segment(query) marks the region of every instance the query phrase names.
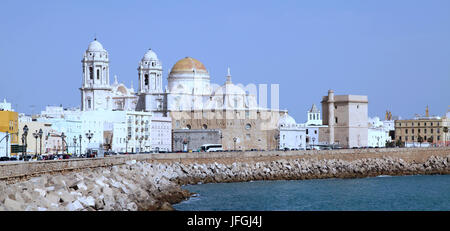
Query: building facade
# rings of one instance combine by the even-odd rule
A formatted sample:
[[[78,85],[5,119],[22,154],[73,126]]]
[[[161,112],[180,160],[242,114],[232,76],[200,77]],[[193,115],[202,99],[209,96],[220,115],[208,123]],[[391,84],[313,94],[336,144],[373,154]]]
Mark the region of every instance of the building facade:
[[[329,144],[336,144],[345,148],[362,147],[366,147],[368,144],[368,100],[367,96],[355,95],[335,95],[333,90],[328,90],[328,96],[324,96],[322,100],[323,122],[324,125],[328,125],[329,127],[320,129],[320,133],[324,133],[319,136],[321,142],[326,142]]]
[[[11,144],[18,144],[18,132],[19,128],[18,117],[18,113],[13,111],[7,110],[2,110],[0,113],[0,156],[14,156],[18,153],[11,153]],[[6,105],[5,109],[12,109]]]
[[[304,124],[297,124],[295,120],[286,112],[285,114],[281,116],[278,123],[279,131],[279,149],[284,150],[306,150],[306,129]]]
[[[428,112],[428,106],[426,110],[425,116],[416,115],[413,119],[395,120],[395,141],[399,141],[404,142],[406,146],[411,147],[416,147],[432,145],[435,146],[447,146],[450,144],[450,140],[449,133],[444,131],[448,131],[450,123],[450,119],[446,116],[442,117],[438,116],[430,116]]]

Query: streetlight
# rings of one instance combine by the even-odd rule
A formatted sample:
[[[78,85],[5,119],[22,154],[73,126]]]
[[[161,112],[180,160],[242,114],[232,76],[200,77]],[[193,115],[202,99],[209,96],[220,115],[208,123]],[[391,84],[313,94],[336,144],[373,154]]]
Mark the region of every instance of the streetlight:
[[[39,134],[40,142],[40,155],[42,155],[42,139],[43,131],[40,127],[38,134]]]
[[[141,150],[142,146],[141,148],[142,145],[143,137],[142,135],[139,140],[140,145],[139,148],[139,152],[142,153],[142,148]]]
[[[315,146],[315,137],[312,137],[313,145],[313,149]]]
[[[94,134],[90,132],[92,131],[89,130],[87,134],[86,132],[86,136],[88,139],[90,144],[90,141]]]
[[[39,136],[38,130],[36,130],[35,133],[32,134],[35,139],[35,156],[37,156],[37,139]]]
[[[8,145],[9,133],[10,132],[6,131],[6,137],[5,135],[6,141],[6,157],[8,157]]]
[[[77,137],[75,136],[73,137],[74,149],[74,153],[76,156],[76,147]]]
[[[29,130],[27,125],[26,124],[23,128],[22,140],[22,144],[26,145],[25,146],[25,151],[23,151],[22,152],[22,156],[25,162],[26,160],[25,156],[27,151],[27,140],[28,130]],[[25,154],[23,153],[25,152]]]
[[[65,151],[67,147],[66,148],[67,144],[65,147],[65,140],[66,136],[63,131],[61,134],[62,143],[63,147],[62,154],[64,154],[64,150]],[[66,153],[67,155],[67,150]]]
[[[127,149],[130,138],[131,140],[131,135],[130,134],[126,136],[128,137],[125,139],[126,144],[126,148],[125,153],[127,154],[128,153],[128,149]]]
[[[80,157],[82,153],[82,136],[80,133],[79,137],[80,151]]]

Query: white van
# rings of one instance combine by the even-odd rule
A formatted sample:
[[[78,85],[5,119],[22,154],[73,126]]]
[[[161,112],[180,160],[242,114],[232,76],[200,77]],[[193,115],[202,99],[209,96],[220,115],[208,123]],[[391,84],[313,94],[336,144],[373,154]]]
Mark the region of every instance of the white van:
[[[212,152],[223,151],[222,145],[220,144],[205,144],[201,146],[200,151],[203,152]]]

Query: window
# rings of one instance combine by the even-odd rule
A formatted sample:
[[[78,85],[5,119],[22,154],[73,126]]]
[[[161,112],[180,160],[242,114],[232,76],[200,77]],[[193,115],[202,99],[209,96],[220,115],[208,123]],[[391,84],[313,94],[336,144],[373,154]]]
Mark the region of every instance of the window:
[[[207,125],[205,124],[203,124],[202,128],[205,129],[207,129]]]
[[[93,74],[93,68],[91,67],[89,67],[89,71],[90,79],[93,80],[94,79]]]
[[[414,134],[414,129],[412,129],[412,134]]]
[[[337,105],[335,105],[335,109],[337,109]]]
[[[338,117],[335,117],[335,122],[337,125],[338,121]]]
[[[425,127],[424,132],[425,133],[427,133],[427,129]]]
[[[420,129],[418,129],[418,133],[422,132],[420,130]]]
[[[408,136],[405,136],[405,141],[408,141]]]
[[[317,130],[314,130],[314,134],[317,134]]]
[[[249,130],[251,127],[251,126],[248,122],[245,127],[245,129]]]
[[[400,135],[398,138],[400,141],[402,140]]]
[[[359,105],[357,105],[357,109],[359,109]]]
[[[414,136],[411,137],[412,141],[414,141]]]
[[[148,74],[145,74],[144,83],[145,85],[149,85],[149,78]]]
[[[306,134],[310,133],[309,132],[307,128],[306,130]]]
[[[430,131],[430,133],[433,133],[433,128],[431,128]]]
[[[100,71],[101,70],[97,69],[97,79],[99,79],[100,75]]]
[[[405,129],[405,134],[408,134],[408,129]]]
[[[440,141],[440,136],[437,136],[437,140]]]

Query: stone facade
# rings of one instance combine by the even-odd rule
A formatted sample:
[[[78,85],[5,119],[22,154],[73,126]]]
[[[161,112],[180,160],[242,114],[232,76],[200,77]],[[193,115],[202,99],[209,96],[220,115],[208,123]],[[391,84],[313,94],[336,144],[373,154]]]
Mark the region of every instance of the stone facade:
[[[173,151],[180,151],[199,150],[202,145],[207,144],[222,144],[221,138],[221,134],[220,130],[210,129],[178,129],[173,131]]]
[[[279,131],[277,125],[280,115],[285,114],[282,111],[268,110],[200,110],[192,111],[171,111],[170,116],[172,119],[172,127],[175,129],[216,129],[222,131],[222,145],[224,150],[247,150],[251,149],[266,150],[277,149],[278,143]]]

